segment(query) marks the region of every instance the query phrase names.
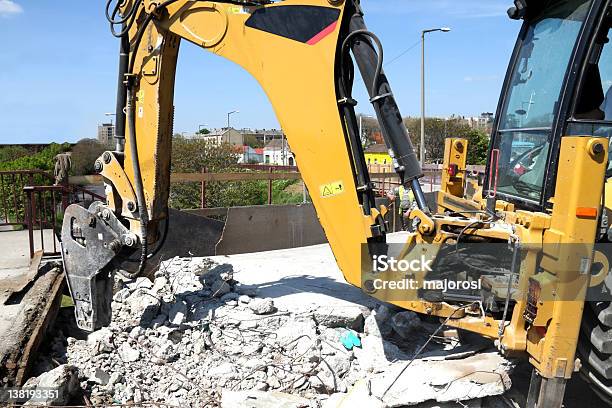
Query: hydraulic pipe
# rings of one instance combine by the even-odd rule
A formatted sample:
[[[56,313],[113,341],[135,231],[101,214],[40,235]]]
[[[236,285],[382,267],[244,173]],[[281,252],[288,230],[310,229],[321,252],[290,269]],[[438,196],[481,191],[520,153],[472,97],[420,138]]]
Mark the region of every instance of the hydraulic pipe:
[[[115,130],[116,152],[124,152],[125,143],[126,115],[125,111],[127,98],[127,89],[125,83],[125,75],[128,71],[129,59],[129,36],[127,33],[120,38],[119,69],[116,104],[116,119]],[[123,28],[125,31],[125,24]]]
[[[349,25],[349,35],[356,34],[351,46],[354,57],[369,94],[382,130],[383,137],[393,157],[395,169],[405,186],[412,189],[417,204],[422,211],[428,213],[429,211],[421,186],[418,179],[423,177],[423,172],[394,97],[388,81],[381,67],[378,53],[371,41],[363,18],[363,14],[356,5],[356,9],[351,18]]]

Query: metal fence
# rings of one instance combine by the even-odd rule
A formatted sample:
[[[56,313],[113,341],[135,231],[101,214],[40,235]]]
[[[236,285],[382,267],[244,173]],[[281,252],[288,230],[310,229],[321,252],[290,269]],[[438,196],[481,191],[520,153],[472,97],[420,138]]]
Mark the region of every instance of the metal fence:
[[[47,172],[36,170],[17,170],[15,171],[0,171],[0,226],[27,226],[26,203],[27,198],[23,188],[29,186],[53,184],[55,178]]]
[[[78,203],[86,207],[95,200],[105,200],[105,197],[100,196],[79,186],[71,185],[59,185],[55,186],[27,186],[23,189],[26,195],[26,202],[25,209],[29,240],[30,257],[33,257],[37,249],[35,246],[34,233],[40,234],[40,249],[45,256],[59,255],[59,238],[65,209],[71,204]],[[52,230],[50,241],[45,245],[46,239],[45,230]]]
[[[172,173],[170,182],[177,183],[200,183],[200,208],[207,208],[207,184],[211,182],[224,182],[268,181],[268,197],[267,204],[272,206],[272,182],[278,180],[302,180],[297,167],[291,166],[249,165],[240,165],[242,169],[253,170],[249,172],[239,172],[217,173],[207,172],[205,168],[199,173]],[[400,185],[400,178],[390,165],[369,165],[370,176],[377,196],[382,197]],[[423,169],[424,177],[420,180],[426,192],[432,192],[437,191],[441,184],[443,165],[424,165]],[[484,166],[467,166],[471,177],[477,177],[483,174],[485,170]]]
[[[0,226],[24,227],[28,229],[30,257],[33,257],[35,252],[40,249],[44,255],[58,255],[59,244],[58,237],[62,222],[64,211],[68,205],[75,203],[81,203],[86,206],[94,200],[105,200],[105,197],[100,196],[77,185],[64,184],[60,185],[52,185],[55,180],[53,175],[44,171],[35,170],[0,171]],[[35,234],[41,236],[35,241]]]

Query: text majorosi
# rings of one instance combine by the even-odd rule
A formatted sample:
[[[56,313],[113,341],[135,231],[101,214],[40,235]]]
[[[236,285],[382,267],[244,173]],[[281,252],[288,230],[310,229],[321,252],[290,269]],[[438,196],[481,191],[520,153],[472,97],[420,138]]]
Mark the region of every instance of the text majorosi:
[[[375,290],[404,290],[413,291],[422,289],[427,290],[440,291],[445,293],[449,291],[467,291],[482,290],[482,284],[481,280],[467,281],[455,281],[446,279],[442,280],[421,281],[407,278],[406,279],[394,280],[375,279],[373,282],[373,286]]]
[[[404,259],[399,260],[393,257],[390,257],[386,255],[376,255],[372,257],[373,261],[372,266],[374,272],[432,272],[432,266],[433,261],[432,259],[428,259],[422,254],[419,259],[408,260]]]

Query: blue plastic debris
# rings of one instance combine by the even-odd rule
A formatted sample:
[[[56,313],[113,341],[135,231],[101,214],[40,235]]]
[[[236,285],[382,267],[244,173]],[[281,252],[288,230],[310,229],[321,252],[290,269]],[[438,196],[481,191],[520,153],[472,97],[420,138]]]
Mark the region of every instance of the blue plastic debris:
[[[343,346],[348,350],[353,350],[354,347],[361,347],[362,345],[361,341],[358,335],[355,331],[351,330],[348,330],[340,336],[340,340]]]

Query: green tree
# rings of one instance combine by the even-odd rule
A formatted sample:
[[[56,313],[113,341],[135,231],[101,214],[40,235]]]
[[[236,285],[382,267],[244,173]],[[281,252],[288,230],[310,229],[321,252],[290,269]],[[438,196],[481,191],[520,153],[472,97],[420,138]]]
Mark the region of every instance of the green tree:
[[[198,173],[205,169],[208,172],[215,173],[248,171],[238,165],[239,158],[234,146],[227,144],[217,145],[200,139],[186,139],[176,135],[173,141],[172,163],[171,168],[173,173]],[[268,183],[264,181],[249,181],[245,182],[210,182],[206,184],[206,207],[225,207],[259,205],[267,205],[267,197]],[[201,183],[172,183],[170,194],[170,206],[179,209],[190,209],[199,207],[201,199]],[[273,200],[275,204],[298,202],[302,201],[301,195],[286,191],[295,181],[281,181],[273,181]]]
[[[468,164],[482,164],[486,162],[489,138],[482,130],[473,129],[459,119],[452,119],[448,120],[439,118],[427,118],[425,122],[425,131],[426,137],[425,142],[426,158],[426,162],[433,163],[442,163],[444,158],[445,138],[463,138],[469,140],[468,155]],[[419,118],[406,118],[404,122],[407,128],[416,151],[419,152],[420,146],[421,123]]]
[[[465,137],[468,141],[468,155],[467,160],[468,164],[475,165],[482,165],[486,164],[487,157],[489,148],[490,138],[484,131],[476,129],[471,129]]]
[[[0,162],[0,170],[35,170],[52,171],[54,167],[54,158],[57,154],[67,152],[71,147],[69,143],[60,144],[52,143],[51,144],[38,153],[17,158],[10,161]]]
[[[95,173],[94,166],[95,161],[99,158],[106,149],[106,147],[94,139],[81,139],[72,149],[72,174],[77,175],[87,175]]]
[[[250,147],[255,149],[262,148],[264,147],[263,142],[259,141],[254,135],[247,135],[244,139],[244,144],[250,146]]]
[[[197,132],[195,133],[201,135],[206,135],[211,133],[211,131],[210,130],[206,128],[203,128],[201,129]]]
[[[30,154],[28,150],[22,146],[16,145],[12,146],[7,146],[0,149],[0,163],[12,161],[22,157],[28,156]]]

